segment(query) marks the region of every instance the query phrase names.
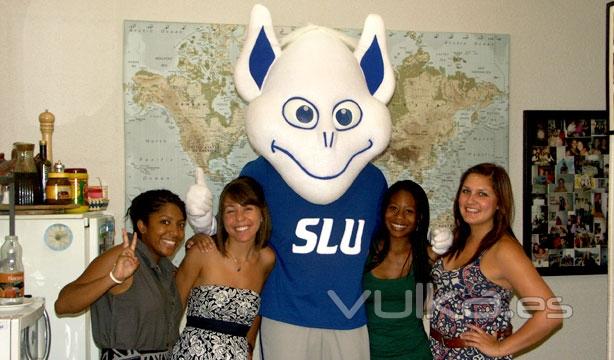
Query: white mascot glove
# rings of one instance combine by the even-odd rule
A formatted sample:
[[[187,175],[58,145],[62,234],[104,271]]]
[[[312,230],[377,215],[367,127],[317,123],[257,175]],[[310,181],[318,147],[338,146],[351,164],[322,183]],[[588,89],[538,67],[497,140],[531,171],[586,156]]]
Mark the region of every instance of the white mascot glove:
[[[195,233],[202,233],[210,235],[214,234],[216,230],[216,224],[212,209],[213,200],[211,192],[206,185],[202,168],[197,167],[195,173],[196,183],[190,186],[186,195],[186,209],[188,221],[194,230]]]
[[[439,255],[446,253],[451,246],[453,242],[453,235],[451,231],[447,228],[436,228],[429,231],[428,237],[433,251],[434,252]]]

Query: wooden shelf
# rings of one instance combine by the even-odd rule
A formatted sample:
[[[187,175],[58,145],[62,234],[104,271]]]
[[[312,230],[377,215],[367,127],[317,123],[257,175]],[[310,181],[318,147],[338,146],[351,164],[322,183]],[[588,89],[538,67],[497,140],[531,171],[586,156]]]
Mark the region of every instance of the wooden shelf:
[[[67,205],[15,205],[15,215],[32,215],[55,214],[60,214],[65,213],[65,211],[69,209],[73,209],[79,207],[79,205],[73,204]],[[4,213],[8,213],[9,209],[9,205],[5,204],[0,204],[0,212]]]

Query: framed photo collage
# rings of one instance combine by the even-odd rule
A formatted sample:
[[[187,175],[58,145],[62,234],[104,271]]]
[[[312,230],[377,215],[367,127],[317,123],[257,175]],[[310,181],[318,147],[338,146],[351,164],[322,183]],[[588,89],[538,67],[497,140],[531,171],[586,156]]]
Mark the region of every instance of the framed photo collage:
[[[533,110],[524,112],[524,212],[523,246],[541,275],[573,275],[607,273],[607,218],[609,151],[607,115],[605,111],[554,111]]]

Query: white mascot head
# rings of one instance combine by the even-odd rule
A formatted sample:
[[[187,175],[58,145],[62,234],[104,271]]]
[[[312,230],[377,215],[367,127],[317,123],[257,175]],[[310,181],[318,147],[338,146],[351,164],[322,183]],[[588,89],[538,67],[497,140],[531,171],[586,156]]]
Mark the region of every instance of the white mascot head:
[[[254,150],[268,160],[292,189],[307,201],[316,204],[329,204],[343,195],[363,168],[376,156],[386,149],[391,135],[390,115],[386,105],[393,93],[395,84],[393,71],[387,54],[385,29],[382,19],[376,15],[369,15],[366,19],[361,37],[353,53],[339,34],[332,30],[310,25],[290,35],[294,38],[282,49],[275,36],[270,14],[264,6],[256,5],[253,9],[245,43],[237,63],[234,77],[239,95],[248,102],[246,125],[248,138]]]

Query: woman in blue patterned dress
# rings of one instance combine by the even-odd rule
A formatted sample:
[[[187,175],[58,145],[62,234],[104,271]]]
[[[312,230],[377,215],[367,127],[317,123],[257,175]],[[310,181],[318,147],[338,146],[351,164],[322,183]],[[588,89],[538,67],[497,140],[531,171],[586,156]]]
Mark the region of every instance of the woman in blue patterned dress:
[[[539,275],[512,232],[511,225],[513,214],[513,197],[509,177],[504,169],[494,164],[484,163],[468,169],[462,176],[454,204],[455,227],[453,244],[446,254],[434,264],[432,275],[435,288],[433,310],[431,321],[431,349],[434,359],[511,359],[512,355],[539,342],[561,325],[561,309],[551,290]],[[512,333],[509,303],[514,292],[535,310],[530,318],[516,331]]]
[[[226,185],[220,197],[219,205],[218,232],[213,249],[206,252],[190,249],[180,266],[176,278],[177,286],[183,306],[187,305],[187,323],[173,349],[172,359],[247,359],[257,331],[256,319],[260,304],[260,291],[275,262],[275,255],[272,249],[266,246],[270,231],[270,218],[262,189],[256,181],[248,177],[239,177]]]

